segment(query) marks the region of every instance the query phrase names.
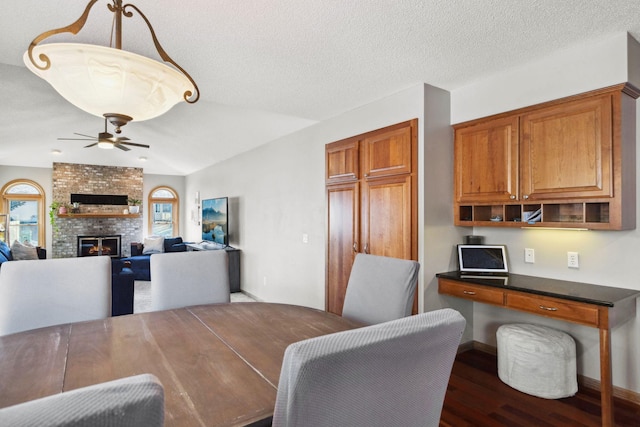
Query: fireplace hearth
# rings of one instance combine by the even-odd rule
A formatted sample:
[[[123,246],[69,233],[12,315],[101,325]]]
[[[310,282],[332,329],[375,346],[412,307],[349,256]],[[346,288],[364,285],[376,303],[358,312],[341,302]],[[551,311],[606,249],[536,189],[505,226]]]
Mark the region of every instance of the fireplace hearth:
[[[77,250],[77,257],[94,256],[109,256],[113,258],[119,258],[121,250],[121,235],[113,235],[109,236],[77,236],[78,241]]]

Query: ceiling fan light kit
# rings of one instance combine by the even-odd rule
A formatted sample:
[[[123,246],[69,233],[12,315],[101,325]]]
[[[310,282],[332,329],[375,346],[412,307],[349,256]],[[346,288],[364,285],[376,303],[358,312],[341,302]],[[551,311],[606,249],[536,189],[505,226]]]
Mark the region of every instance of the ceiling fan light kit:
[[[168,56],[158,41],[150,23],[144,14],[133,4],[122,4],[122,0],[114,0],[107,6],[114,15],[115,39],[115,48],[89,44],[71,43],[60,43],[38,44],[52,35],[68,32],[76,34],[83,28],[92,7],[98,0],[90,0],[82,16],[69,26],[44,32],[33,40],[23,58],[27,68],[46,81],[62,96],[75,106],[93,115],[106,118],[116,127],[115,132],[120,133],[120,127],[131,121],[142,121],[161,116],[179,102],[195,103],[199,98],[199,90],[191,76]],[[134,15],[130,9],[135,10],[146,22],[157,51],[164,62],[173,65],[173,67],[141,55],[122,50],[122,17],[130,17]]]
[[[126,151],[130,150],[126,145],[145,148],[149,148],[149,145],[130,142],[130,138],[117,136],[116,137],[107,131],[107,118],[105,118],[105,127],[104,132],[100,132],[97,138],[92,136],[78,133],[74,134],[84,138],[58,138],[58,140],[73,140],[94,141],[93,143],[84,147],[87,148],[97,146],[103,149],[110,149],[117,148]]]

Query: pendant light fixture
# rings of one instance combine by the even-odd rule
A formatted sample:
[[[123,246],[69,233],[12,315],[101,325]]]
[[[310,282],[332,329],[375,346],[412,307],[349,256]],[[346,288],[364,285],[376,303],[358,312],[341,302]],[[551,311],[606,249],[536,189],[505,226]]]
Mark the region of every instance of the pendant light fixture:
[[[142,121],[161,116],[179,102],[195,103],[199,98],[199,90],[191,76],[167,55],[156,37],[154,30],[146,16],[133,4],[122,4],[122,0],[114,0],[106,6],[114,15],[113,23],[115,47],[75,43],[38,44],[53,35],[68,32],[76,35],[83,27],[93,6],[99,0],[90,0],[80,18],[69,26],[44,32],[33,40],[23,58],[27,68],[46,81],[61,95],[75,106],[93,115],[106,118],[116,127],[115,132],[120,133],[120,127],[131,121]],[[122,17],[132,18],[133,10],[137,12],[147,25],[157,51],[164,63],[122,49]]]

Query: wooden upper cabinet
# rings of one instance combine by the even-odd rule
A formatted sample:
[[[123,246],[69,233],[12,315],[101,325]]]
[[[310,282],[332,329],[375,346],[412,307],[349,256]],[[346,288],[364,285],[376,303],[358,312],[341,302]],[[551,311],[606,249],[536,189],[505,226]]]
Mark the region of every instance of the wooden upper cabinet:
[[[489,121],[455,130],[455,158],[454,173],[456,202],[475,202],[498,201],[507,202],[518,198],[518,115]]]
[[[353,181],[359,179],[359,165],[360,161],[359,154],[359,143],[358,139],[349,139],[327,145],[325,153],[326,157],[326,179],[327,183],[335,183],[347,181]]]
[[[455,125],[454,174],[454,224],[469,226],[586,228],[590,229],[615,230],[635,229],[636,224],[636,100],[640,94],[640,90],[629,84],[622,84]]]
[[[384,132],[367,137],[363,141],[363,174],[365,178],[371,178],[401,174],[411,173],[413,169],[412,160],[412,146],[413,138],[417,138],[415,121],[411,121],[396,127],[391,127]]]
[[[555,198],[588,198],[613,196],[612,145],[612,106],[610,94],[590,99],[575,101],[532,112],[521,116],[521,183],[522,199],[533,200]]]

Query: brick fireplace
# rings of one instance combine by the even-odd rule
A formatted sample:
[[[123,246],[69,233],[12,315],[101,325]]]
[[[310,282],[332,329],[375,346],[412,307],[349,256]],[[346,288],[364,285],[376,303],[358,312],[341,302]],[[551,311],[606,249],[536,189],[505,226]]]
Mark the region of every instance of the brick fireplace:
[[[130,256],[130,242],[142,241],[143,235],[143,224],[142,215],[122,215],[127,206],[106,204],[81,204],[79,213],[55,218],[58,231],[54,232],[52,246],[52,258],[75,257],[79,255],[78,250],[79,244],[77,239],[81,236],[97,237],[110,236],[120,236],[120,256]],[[70,203],[72,194],[128,196],[128,197],[143,200],[143,168],[119,167],[62,163],[53,163],[53,200]]]

